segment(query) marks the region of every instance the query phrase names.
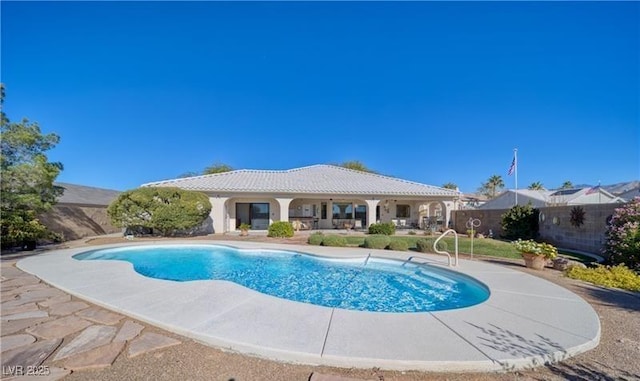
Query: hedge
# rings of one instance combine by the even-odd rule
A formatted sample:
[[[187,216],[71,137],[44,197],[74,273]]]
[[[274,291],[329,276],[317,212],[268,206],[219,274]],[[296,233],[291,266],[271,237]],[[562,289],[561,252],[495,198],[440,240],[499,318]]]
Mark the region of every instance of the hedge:
[[[385,235],[372,235],[365,237],[364,244],[364,248],[379,249],[385,249],[389,245],[391,240],[389,236]]]

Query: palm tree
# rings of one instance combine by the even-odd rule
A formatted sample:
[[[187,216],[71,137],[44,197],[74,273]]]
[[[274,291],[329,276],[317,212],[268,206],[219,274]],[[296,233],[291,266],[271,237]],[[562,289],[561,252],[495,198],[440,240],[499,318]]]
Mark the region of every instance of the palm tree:
[[[538,181],[531,183],[528,187],[529,190],[543,190],[544,188],[542,183]]]
[[[458,189],[458,185],[452,182],[449,182],[442,185],[442,188],[455,190]]]
[[[492,175],[486,182],[482,184],[478,191],[482,194],[490,198],[495,198],[497,194],[501,191],[504,186],[504,181],[500,175]]]
[[[562,184],[562,185],[560,189],[572,189],[574,186],[572,182],[568,180]]]

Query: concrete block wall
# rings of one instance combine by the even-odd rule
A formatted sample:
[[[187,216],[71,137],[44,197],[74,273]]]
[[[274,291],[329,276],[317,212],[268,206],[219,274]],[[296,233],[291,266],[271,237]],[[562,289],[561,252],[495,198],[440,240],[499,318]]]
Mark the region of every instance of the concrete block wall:
[[[596,254],[601,254],[601,250],[605,240],[605,234],[607,227],[607,221],[617,208],[621,207],[623,204],[586,204],[588,205],[546,207],[540,208],[540,214],[539,231],[541,239],[558,247],[583,251]],[[578,227],[572,225],[570,221],[571,215],[571,210],[575,207],[581,207],[584,211],[584,224]]]
[[[575,227],[570,223],[571,211],[575,206],[557,206],[540,208],[539,234],[541,240],[566,249],[583,251],[595,254],[601,254],[601,250],[604,243],[608,219],[621,204],[588,204],[579,206],[584,210],[584,224],[579,227]],[[460,210],[452,212],[453,227],[458,233],[465,234],[467,230],[466,224],[470,218],[476,218],[481,220],[481,226],[476,230],[485,235],[491,228],[495,238],[502,236],[501,217],[508,209],[499,210]]]
[[[476,219],[480,219],[480,226],[476,229],[480,234],[488,235],[490,229],[492,231],[495,238],[499,238],[502,234],[502,229],[501,225],[502,215],[508,210],[497,209],[495,210],[462,210],[452,211],[453,228],[460,234],[465,234],[468,229],[466,225],[470,218]]]
[[[112,225],[110,219],[107,214],[107,206],[86,206],[66,204],[57,204],[48,212],[42,215],[38,216],[42,224],[46,226],[49,230],[58,234],[66,241],[78,239],[89,236],[94,236],[120,232],[123,230]]]

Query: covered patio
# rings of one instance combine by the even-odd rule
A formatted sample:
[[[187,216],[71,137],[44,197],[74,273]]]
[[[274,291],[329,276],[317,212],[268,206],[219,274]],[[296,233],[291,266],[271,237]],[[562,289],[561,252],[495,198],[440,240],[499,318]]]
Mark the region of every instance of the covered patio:
[[[209,224],[212,228],[211,233],[223,233],[235,231],[242,224],[249,224],[253,230],[266,230],[271,223],[278,221],[290,221],[297,230],[332,229],[367,229],[371,224],[391,222],[399,229],[426,229],[430,220],[424,217],[437,217],[443,227],[448,226],[450,216],[460,196],[457,191],[366,172],[357,171],[330,165],[316,165],[282,171],[256,170],[240,170],[216,174],[149,183],[142,186],[160,186],[202,191],[208,195],[212,205]]]

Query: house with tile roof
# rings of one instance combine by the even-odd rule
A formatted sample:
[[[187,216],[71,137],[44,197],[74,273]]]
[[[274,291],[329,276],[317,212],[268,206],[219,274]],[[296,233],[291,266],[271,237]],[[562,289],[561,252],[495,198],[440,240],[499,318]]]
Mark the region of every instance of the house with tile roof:
[[[451,210],[455,209],[461,193],[457,191],[372,173],[363,172],[332,165],[314,165],[306,167],[283,170],[238,170],[214,174],[154,182],[142,185],[148,187],[172,187],[203,192],[208,195],[212,205],[211,222],[214,234],[235,231],[243,223],[249,224],[253,230],[263,230],[276,221],[291,221],[297,229],[365,228],[376,222],[393,222],[400,228],[422,227],[427,219],[438,221],[444,228],[448,225]]]
[[[518,205],[525,205],[530,204],[536,208],[551,206],[576,205],[593,204],[616,203],[625,202],[619,197],[613,195],[601,187],[585,187],[581,188],[550,190],[533,190],[527,189],[511,190],[506,190],[495,198],[488,201],[478,208],[486,210],[493,209],[508,209],[514,206],[517,192],[517,201]]]

